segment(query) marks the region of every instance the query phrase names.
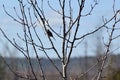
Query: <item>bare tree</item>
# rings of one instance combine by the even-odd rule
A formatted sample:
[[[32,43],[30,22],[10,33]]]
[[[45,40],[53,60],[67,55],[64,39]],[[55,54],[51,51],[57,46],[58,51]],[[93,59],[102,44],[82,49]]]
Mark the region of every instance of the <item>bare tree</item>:
[[[48,4],[47,4],[51,10],[52,10],[61,17],[61,27],[59,27],[60,33],[57,32],[51,24],[45,13],[47,12],[45,12],[44,1],[42,0],[39,1],[35,0],[18,0],[19,5],[19,11],[17,10],[18,8],[17,9],[14,5],[13,9],[16,14],[17,17],[15,17],[7,11],[5,5],[3,5],[4,10],[8,16],[12,18],[15,21],[22,25],[23,33],[24,35],[22,36],[18,33],[17,35],[19,39],[23,41],[24,46],[21,46],[17,43],[16,38],[13,38],[13,40],[9,39],[9,38],[4,31],[0,28],[0,30],[6,39],[16,48],[17,48],[20,53],[22,53],[27,60],[29,64],[30,74],[26,75],[19,74],[15,72],[10,68],[13,73],[20,77],[31,80],[39,80],[37,75],[32,64],[31,59],[31,55],[30,57],[31,51],[30,53],[31,49],[35,52],[31,53],[35,55],[39,65],[41,74],[38,76],[40,76],[42,80],[46,80],[47,79],[42,66],[41,62],[41,58],[39,55],[40,53],[44,53],[49,60],[56,69],[63,80],[68,80],[70,75],[67,74],[68,69],[68,65],[70,61],[71,57],[72,53],[73,55],[73,50],[80,45],[81,41],[83,41],[85,37],[93,34],[103,28],[107,30],[109,34],[108,44],[105,43],[106,49],[102,58],[94,65],[83,74],[79,76],[79,78],[84,75],[86,74],[100,62],[101,62],[100,69],[99,68],[98,73],[95,77],[95,80],[100,80],[102,77],[102,72],[103,72],[106,60],[110,52],[110,46],[113,40],[117,39],[120,36],[113,37],[113,34],[116,29],[116,24],[119,23],[120,20],[118,16],[120,12],[120,10],[114,11],[113,17],[112,15],[111,18],[107,19],[103,18],[103,22],[105,22],[100,26],[92,31],[85,34],[81,36],[78,36],[80,27],[81,27],[81,20],[82,18],[86,18],[86,16],[90,16],[92,12],[98,3],[98,1],[97,0],[93,0],[93,3],[91,3],[91,7],[88,13],[83,13],[87,0],[77,0],[76,3],[77,1],[76,5],[78,6],[77,10],[77,14],[75,17],[73,14],[73,10],[74,10],[72,2],[72,0],[58,0],[59,7],[58,11],[51,3],[52,2],[48,0]],[[60,70],[48,54],[51,52],[52,52],[57,55],[57,57],[61,63],[61,68]],[[48,38],[46,38],[49,44],[49,45],[46,46],[44,42],[43,43],[44,40],[37,30],[39,25],[41,25],[41,27],[43,30],[44,36]],[[60,40],[60,49],[58,49],[54,42],[58,40]],[[109,23],[110,23],[113,22],[113,26],[111,27],[106,25]],[[55,40],[51,39],[55,36]],[[114,7],[115,3],[113,6],[113,10],[114,8]],[[36,40],[37,38],[37,42]]]

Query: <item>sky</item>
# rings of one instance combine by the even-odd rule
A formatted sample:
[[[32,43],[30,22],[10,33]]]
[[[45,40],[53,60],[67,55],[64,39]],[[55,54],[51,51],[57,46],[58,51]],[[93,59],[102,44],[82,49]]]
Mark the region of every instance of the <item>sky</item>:
[[[87,16],[87,17],[82,19],[81,23],[81,27],[79,31],[80,32],[79,35],[82,35],[93,30],[97,27],[103,24],[102,20],[102,16],[104,16],[106,18],[110,18],[113,14],[113,10],[112,8],[113,4],[113,0],[98,0],[99,4],[97,5],[93,11],[91,16]],[[10,17],[6,15],[3,9],[3,3],[5,6],[7,11],[14,16],[16,16],[14,12],[13,7],[19,8],[18,5],[18,4],[17,0],[1,0],[0,5],[0,26],[12,41],[13,38],[15,38],[18,43],[19,44],[23,46],[25,44],[21,42],[18,38],[16,34],[19,33],[21,35],[23,35],[23,33],[21,25],[14,21]],[[60,31],[59,30],[60,25],[62,25],[60,20],[61,16],[58,15],[54,12],[48,7],[46,2],[48,1],[48,0],[44,0],[44,6],[45,4],[44,8],[46,16],[49,20],[51,24],[56,31]],[[96,48],[95,46],[96,44],[94,36],[88,36],[86,39],[86,40],[88,43],[88,55],[92,56],[96,54],[94,53]],[[8,44],[9,47],[11,52],[13,52],[15,51],[14,47],[11,46],[9,42],[5,39],[1,33],[0,34],[0,40],[2,40],[0,46],[0,52],[2,53],[6,52],[6,54],[4,54],[10,56],[9,51],[7,53],[5,49],[5,45],[2,44]],[[84,56],[85,46],[85,40],[79,47],[74,50],[72,55],[73,57]],[[85,8],[84,13],[88,12],[93,1],[94,0],[86,0]],[[78,7],[76,4],[77,0],[72,0],[72,5],[74,9],[73,10],[73,17],[76,16]],[[59,9],[58,3],[57,0],[50,0],[49,1],[51,5],[57,9]],[[54,43],[58,50],[62,47],[58,46],[62,44],[59,43],[61,43],[59,39],[56,40],[58,41],[54,41]],[[120,1],[118,0],[116,0],[115,7],[116,10],[120,9],[120,4],[119,6]],[[43,42],[47,47],[49,43],[46,38],[43,37],[45,36],[41,36],[43,40]],[[40,26],[38,29],[39,34],[44,35],[45,35],[43,30]],[[118,40],[116,40],[113,45],[116,46],[114,49],[118,47],[119,47]],[[56,57],[56,55],[54,54],[47,54],[52,57]],[[22,57],[23,55],[18,52],[17,56],[18,56]],[[103,29],[103,34],[106,38],[106,34]],[[120,31],[115,33],[117,36],[120,32]],[[41,56],[45,56],[42,52],[40,55]],[[31,56],[35,56],[32,54],[31,54]],[[16,10],[18,10],[19,13],[19,9]],[[119,52],[119,51],[120,50],[116,51]],[[52,53],[52,51],[49,52]],[[32,49],[31,52],[32,53]]]

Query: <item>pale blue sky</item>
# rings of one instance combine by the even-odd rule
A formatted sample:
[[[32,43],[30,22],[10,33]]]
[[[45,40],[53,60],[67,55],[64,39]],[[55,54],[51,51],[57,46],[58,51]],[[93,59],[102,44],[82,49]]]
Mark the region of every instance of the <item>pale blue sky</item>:
[[[99,3],[95,8],[92,13],[92,15],[87,17],[83,19],[82,19],[81,23],[81,27],[79,31],[81,33],[78,35],[82,35],[95,29],[95,27],[102,25],[102,16],[106,17],[107,18],[111,18],[109,17],[113,14],[112,11],[113,0],[98,0],[99,2]],[[1,0],[0,5],[0,27],[2,27],[2,28],[11,39],[14,38],[16,38],[17,41],[18,39],[16,37],[16,33],[18,33],[22,34],[22,30],[21,25],[20,25],[16,22],[14,22],[11,18],[7,16],[3,10],[3,9],[2,5],[4,4],[6,8],[7,11],[14,16],[15,15],[14,13],[13,6],[18,6],[18,4],[17,0]],[[53,10],[52,12],[48,6],[44,6],[46,16],[47,16],[51,24],[54,28],[55,29],[57,30],[55,31],[59,31],[57,26],[58,26],[62,25],[59,18],[61,17],[57,15],[58,14],[52,15],[54,14]],[[95,45],[94,40],[96,39],[89,37],[85,38],[89,40],[87,40],[88,42],[88,46],[89,44],[88,49],[89,53],[87,54],[92,55],[94,55]],[[80,48],[76,48],[73,53],[72,56],[76,57],[80,56],[84,56],[84,44],[82,44],[78,47]],[[90,6],[93,0],[86,0],[85,10],[86,9],[84,12],[88,12],[90,8]],[[77,13],[77,7],[79,6],[75,5],[75,4],[77,0],[72,0],[74,9],[73,11],[74,17]],[[53,6],[54,7],[57,9],[58,9],[57,0],[49,0],[50,2]],[[119,6],[120,0],[116,0],[116,4],[115,9],[120,9],[120,4]],[[60,48],[59,44],[57,44],[61,42],[59,41],[55,41],[57,42],[54,42],[58,49]],[[40,30],[40,34],[43,34],[44,35],[43,31],[41,27],[37,28]],[[0,35],[2,39],[5,42],[3,43],[7,42],[3,37],[1,33],[0,34]],[[47,46],[48,43],[46,39],[44,38],[44,42]],[[118,41],[117,43],[118,39],[113,45],[117,44],[117,48],[119,46]],[[49,54],[50,56],[54,57],[57,55],[51,54],[53,55]],[[3,48],[2,44],[0,47],[1,47],[1,53],[3,49]],[[119,34],[120,32],[116,32],[116,34]],[[21,44],[21,42],[17,42],[20,44]],[[44,1],[48,1],[48,0],[44,0]],[[20,53],[19,56],[21,56]],[[42,54],[41,54],[42,56],[44,55]],[[10,47],[12,48],[11,45]],[[104,32],[103,34],[105,34]],[[45,36],[41,36],[43,37]],[[92,43],[94,44],[91,44]]]

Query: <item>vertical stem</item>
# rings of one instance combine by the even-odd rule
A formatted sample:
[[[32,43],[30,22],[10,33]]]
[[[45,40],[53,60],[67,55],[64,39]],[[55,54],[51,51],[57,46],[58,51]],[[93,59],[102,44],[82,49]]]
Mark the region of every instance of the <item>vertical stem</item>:
[[[66,57],[65,48],[65,44],[66,32],[66,28],[65,15],[65,0],[63,0],[62,4],[63,2],[62,9],[63,17],[62,15],[63,25],[63,38],[62,51],[63,56],[62,63],[62,68],[63,72],[62,70],[63,77],[63,80],[67,80],[67,76],[66,67],[66,63],[65,65],[66,61]]]

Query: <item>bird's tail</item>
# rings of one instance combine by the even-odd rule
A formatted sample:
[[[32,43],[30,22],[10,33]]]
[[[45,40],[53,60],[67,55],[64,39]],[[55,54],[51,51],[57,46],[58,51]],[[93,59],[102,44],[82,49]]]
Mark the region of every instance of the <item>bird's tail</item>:
[[[54,36],[53,38],[55,40],[56,40]]]

